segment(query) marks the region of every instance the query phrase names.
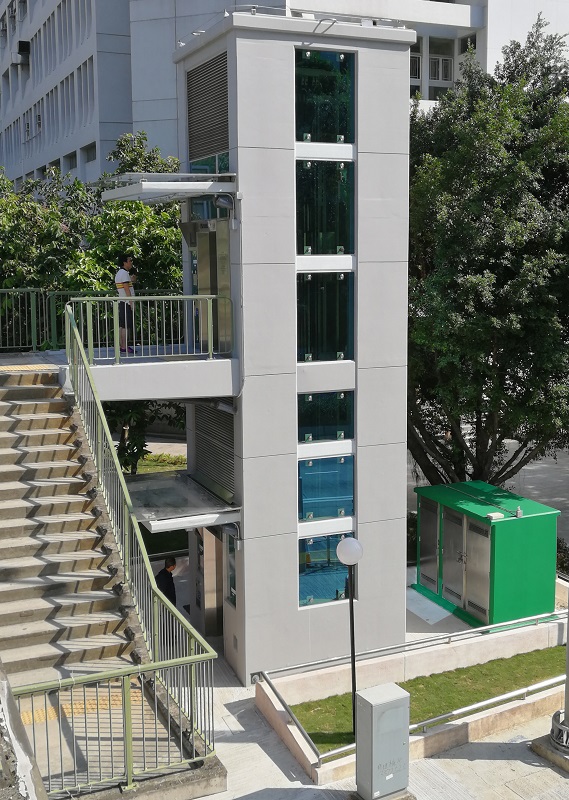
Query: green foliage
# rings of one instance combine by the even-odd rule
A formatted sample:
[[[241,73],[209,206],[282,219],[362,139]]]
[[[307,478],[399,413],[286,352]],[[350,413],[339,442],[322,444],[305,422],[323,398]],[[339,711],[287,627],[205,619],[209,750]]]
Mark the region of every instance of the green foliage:
[[[545,22],[539,17],[524,46],[513,43],[503,51],[504,61],[493,77],[485,74],[470,54],[466,60],[462,78],[429,115],[421,115],[416,104],[411,121],[409,449],[430,483],[479,479],[501,485],[527,463],[567,444],[569,425],[568,257],[569,243],[569,107],[566,98],[568,64],[562,37],[545,35]],[[507,440],[516,440],[513,452],[507,450]]]
[[[171,156],[163,158],[158,147],[148,148],[147,135],[143,130],[132,134],[128,133],[120,136],[113,150],[107,155],[107,160],[111,162],[117,162],[117,166],[113,174],[122,174],[130,172],[168,173],[175,173],[179,171],[180,164],[179,159]]]
[[[559,537],[557,539],[557,571],[569,576],[569,546],[565,540]]]

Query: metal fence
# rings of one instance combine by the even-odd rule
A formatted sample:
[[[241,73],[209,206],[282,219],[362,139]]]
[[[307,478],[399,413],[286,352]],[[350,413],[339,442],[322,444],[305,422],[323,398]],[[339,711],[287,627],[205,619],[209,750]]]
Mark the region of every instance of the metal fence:
[[[127,302],[115,297],[102,297],[74,298],[70,300],[74,318],[87,354],[88,364],[103,360],[121,361],[131,359],[150,359],[158,357],[177,357],[204,356],[210,359],[216,356],[230,356],[232,348],[232,307],[230,298],[209,295],[182,295],[176,296],[131,297]]]
[[[48,792],[55,794],[82,791],[94,786],[124,784],[130,788],[136,778],[150,772],[161,772],[203,759],[214,754],[213,690],[213,663],[216,653],[157,588],[154,577],[105,417],[93,381],[72,309],[68,306],[65,313],[67,346],[72,386],[97,471],[99,489],[104,499],[135,609],[139,619],[150,663],[38,685],[19,687],[14,690],[25,723],[31,726],[30,740]]]
[[[45,349],[59,349],[65,347],[65,306],[71,302],[76,323],[90,364],[98,360],[110,360],[118,362],[131,358],[214,356],[229,356],[232,350],[233,336],[232,304],[229,298],[210,295],[189,295],[134,297],[129,299],[133,314],[132,324],[128,325],[123,343],[125,352],[121,352],[120,316],[125,303],[117,297],[96,296],[91,292],[52,291],[31,288],[0,290],[0,351],[35,351]]]

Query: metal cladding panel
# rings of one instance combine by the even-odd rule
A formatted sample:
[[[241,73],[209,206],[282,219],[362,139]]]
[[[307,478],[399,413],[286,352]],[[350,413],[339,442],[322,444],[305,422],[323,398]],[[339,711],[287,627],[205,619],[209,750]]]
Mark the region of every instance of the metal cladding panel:
[[[218,494],[218,486],[228,494],[233,495],[235,490],[234,471],[234,418],[232,414],[202,405],[197,405],[195,409],[195,463],[196,477]]]
[[[187,72],[188,151],[189,161],[206,156],[229,151],[228,77],[227,70],[227,53],[225,52]]]

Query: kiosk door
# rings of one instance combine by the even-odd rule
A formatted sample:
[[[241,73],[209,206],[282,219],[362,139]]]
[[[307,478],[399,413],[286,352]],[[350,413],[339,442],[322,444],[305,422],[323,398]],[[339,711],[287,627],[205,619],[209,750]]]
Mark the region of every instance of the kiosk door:
[[[439,525],[438,504],[424,497],[420,497],[420,558],[419,583],[432,591],[438,593],[438,560],[439,538]]]
[[[467,556],[466,560],[465,597],[465,608],[470,614],[486,623],[489,621],[488,615],[490,575],[490,528],[467,519],[466,548]]]
[[[443,515],[443,551],[442,555],[443,565],[442,575],[443,587],[443,597],[458,606],[462,607],[464,594],[464,517],[445,508]]]

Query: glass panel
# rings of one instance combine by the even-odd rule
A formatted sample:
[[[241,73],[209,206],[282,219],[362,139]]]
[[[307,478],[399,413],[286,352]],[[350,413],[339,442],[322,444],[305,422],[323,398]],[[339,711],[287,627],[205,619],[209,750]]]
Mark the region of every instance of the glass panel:
[[[302,255],[315,254],[354,254],[354,164],[350,162],[306,161],[297,161],[296,175],[297,253]]]
[[[410,60],[410,78],[419,80],[421,77],[421,57],[417,55],[411,55]]]
[[[446,39],[431,37],[429,40],[429,53],[434,55],[454,57],[454,39]]]
[[[216,174],[216,157],[214,156],[204,158],[190,162],[189,167],[189,173],[206,174]]]
[[[442,80],[450,82],[453,80],[453,59],[442,59]]]
[[[354,435],[354,392],[333,392],[299,395],[298,402],[298,410],[299,442],[353,439]]]
[[[235,537],[228,535],[227,538],[227,599],[234,607],[236,604],[236,580],[235,557]]]
[[[354,352],[353,335],[354,321],[354,273],[324,273],[304,274],[300,273],[297,277],[297,356],[299,361],[332,361],[353,358]]]
[[[440,80],[440,59],[431,57],[430,60],[429,76],[430,80]]]
[[[347,596],[347,583],[348,569],[338,559],[336,555],[336,548],[340,540],[354,534],[337,534],[299,540],[299,606],[313,605],[343,599]]]
[[[431,86],[429,89],[429,100],[439,100],[449,91],[449,87],[435,86]]]
[[[229,172],[229,153],[223,153],[217,156],[218,163],[217,168],[218,173],[225,173]]]
[[[296,50],[296,141],[337,142],[354,143],[354,91],[355,57],[353,53],[328,52],[315,50]]]
[[[299,520],[306,520],[352,516],[354,507],[353,480],[354,476],[353,455],[343,457],[323,458],[299,461]]]

